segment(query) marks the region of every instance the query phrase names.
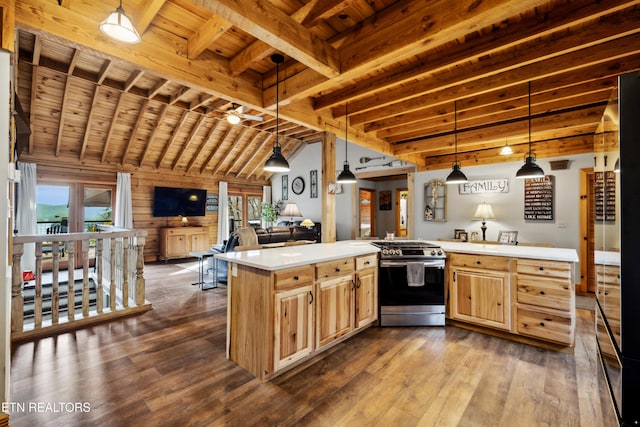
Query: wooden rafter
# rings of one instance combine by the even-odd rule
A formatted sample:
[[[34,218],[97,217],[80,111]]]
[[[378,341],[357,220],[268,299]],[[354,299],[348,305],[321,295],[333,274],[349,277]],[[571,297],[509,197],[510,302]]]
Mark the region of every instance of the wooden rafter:
[[[235,159],[227,170],[224,175],[227,176],[231,173],[232,170],[236,168],[239,163],[243,162],[247,154],[252,152],[254,144],[259,140],[261,136],[261,132],[256,131],[250,139],[245,145],[248,149],[241,152]]]
[[[251,151],[251,155],[247,160],[236,174],[236,176],[241,176],[246,168],[256,160],[254,159],[261,157],[265,147],[266,147],[273,138],[273,134],[269,133],[264,133],[264,138],[257,148]],[[259,164],[257,164],[250,172],[247,176],[247,179],[251,177],[257,168]]]
[[[223,122],[219,120],[214,120],[211,126],[209,129],[207,134],[201,143],[196,152],[192,157],[186,168],[186,172],[190,172],[196,162],[201,156],[204,150],[209,144],[209,143],[214,137],[216,132]]]
[[[219,17],[214,15],[205,22],[188,40],[188,58],[196,58],[206,49],[214,43],[230,28],[231,24],[227,21]]]
[[[129,92],[131,89],[144,74],[144,71],[140,70],[134,70],[129,77],[125,83],[123,90],[125,92]]]
[[[164,122],[168,109],[168,104],[162,104],[158,115],[158,119],[148,139],[144,150],[139,162],[139,167],[143,166],[146,160],[151,148],[155,141],[155,137],[158,131],[161,127]]]
[[[172,165],[172,168],[174,171],[182,159],[184,154],[190,146],[194,143],[193,139],[200,129],[204,122],[205,116],[200,114],[196,122],[184,143],[181,148]]]
[[[120,163],[124,165],[129,155],[130,150],[134,143],[137,137],[138,131],[139,133],[141,123],[143,122],[144,116],[147,110],[147,107],[149,103],[149,99],[143,99],[135,124],[132,130],[131,135],[128,141],[127,141],[125,149],[123,153],[122,158]]]
[[[100,85],[95,85],[91,105],[88,116],[87,123],[83,137],[83,140],[81,148],[79,157],[81,161],[84,160],[89,139],[91,132],[91,127],[93,123],[93,118],[96,110],[96,106],[98,102],[98,96],[100,88]]]
[[[112,139],[113,132],[115,131],[115,124],[120,114],[125,96],[125,93],[120,93],[117,105],[113,114],[112,119],[109,125],[109,129],[107,135],[105,139],[103,151],[101,161],[103,164],[106,160],[109,150]]]
[[[60,153],[63,142],[62,134],[64,129],[66,113],[67,109],[68,109],[70,88],[73,77],[67,74],[63,93],[59,117],[59,124],[56,142],[55,152],[55,156],[58,157]]]
[[[172,145],[173,145],[181,131],[182,127],[188,118],[189,112],[188,110],[183,110],[180,118],[178,122],[175,126],[172,134],[170,138],[167,142],[156,164],[156,169],[160,169]]]
[[[141,35],[145,33],[152,21],[164,4],[165,4],[166,0],[146,0],[136,9],[131,11],[135,27]]]
[[[218,175],[221,171],[223,166],[229,159],[230,155],[234,149],[234,143],[226,143],[220,145],[220,147],[222,154],[216,164],[213,168],[213,175]],[[244,127],[240,128],[234,127],[238,131],[234,137],[235,141],[242,141],[247,133],[248,129]]]
[[[218,143],[214,149],[212,149],[209,155],[202,165],[200,169],[201,174],[205,172],[213,158],[218,154],[220,154],[218,149],[223,145],[225,141],[231,133],[233,129],[232,125],[227,127],[227,128],[218,140]]]

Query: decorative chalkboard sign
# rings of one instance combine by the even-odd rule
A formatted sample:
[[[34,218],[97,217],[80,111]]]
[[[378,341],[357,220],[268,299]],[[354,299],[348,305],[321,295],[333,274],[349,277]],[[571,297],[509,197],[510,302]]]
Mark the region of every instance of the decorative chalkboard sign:
[[[596,172],[594,183],[595,217],[596,221],[615,221],[616,217],[616,174],[612,171],[607,171],[605,172]]]
[[[554,184],[554,176],[547,175],[541,178],[537,178],[525,179],[524,190],[524,220],[553,220]]]

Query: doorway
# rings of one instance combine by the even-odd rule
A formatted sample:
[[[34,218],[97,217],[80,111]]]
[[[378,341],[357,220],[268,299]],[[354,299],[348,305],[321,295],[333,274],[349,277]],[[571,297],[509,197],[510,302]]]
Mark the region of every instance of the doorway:
[[[376,238],[377,234],[376,233],[375,190],[371,189],[359,188],[359,216],[360,220],[359,229],[359,238],[367,239],[370,238]]]
[[[594,257],[595,243],[595,231],[594,227],[595,219],[595,206],[594,202],[595,192],[594,180],[595,176],[593,168],[583,168],[580,172],[580,231],[581,235],[580,248],[580,281],[577,292],[583,294],[596,292],[596,283]]]
[[[408,203],[409,193],[407,188],[402,188],[400,189],[396,189],[396,210],[396,233],[397,237],[407,237],[408,211]]]

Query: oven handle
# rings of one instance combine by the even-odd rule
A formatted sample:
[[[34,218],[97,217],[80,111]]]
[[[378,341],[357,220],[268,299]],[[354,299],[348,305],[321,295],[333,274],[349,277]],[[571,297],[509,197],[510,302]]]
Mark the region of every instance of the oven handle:
[[[380,267],[403,267],[407,265],[411,261],[399,261],[385,260],[381,260],[379,266]],[[444,264],[443,260],[427,260],[423,262],[425,267],[431,267],[435,268],[444,269]]]

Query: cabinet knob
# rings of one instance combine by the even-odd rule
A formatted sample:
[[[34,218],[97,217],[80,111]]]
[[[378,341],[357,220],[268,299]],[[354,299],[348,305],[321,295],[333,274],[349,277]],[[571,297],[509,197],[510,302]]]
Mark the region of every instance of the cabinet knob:
[[[541,271],[544,271],[544,268],[543,267],[539,267],[540,272]]]
[[[364,264],[366,265],[370,264],[370,261],[365,261]]]
[[[340,272],[340,268],[336,267],[335,270],[336,272]]]
[[[541,296],[542,295],[545,295],[545,292],[544,291],[540,291]]]
[[[299,280],[299,275],[298,277],[297,275],[292,278],[295,280]]]
[[[478,260],[477,262],[476,260],[476,264],[480,265],[481,263],[482,262]]]
[[[544,327],[545,326],[544,322],[540,322],[540,326]]]

